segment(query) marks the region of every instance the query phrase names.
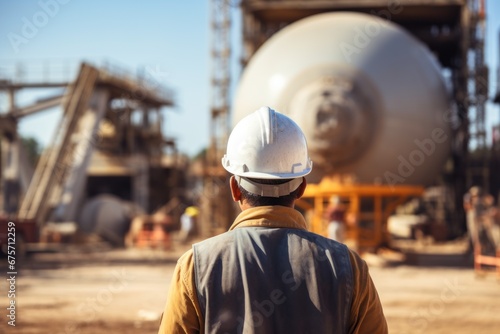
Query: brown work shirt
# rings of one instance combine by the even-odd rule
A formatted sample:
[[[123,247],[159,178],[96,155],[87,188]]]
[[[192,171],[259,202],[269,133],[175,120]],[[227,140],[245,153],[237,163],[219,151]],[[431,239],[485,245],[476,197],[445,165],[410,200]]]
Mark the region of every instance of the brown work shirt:
[[[204,321],[203,314],[198,301],[195,279],[193,251],[189,250],[179,259],[173,275],[171,285],[158,334],[197,333],[204,333]],[[353,297],[350,312],[348,333],[357,334],[382,334],[388,332],[387,326],[380,301],[377,292],[369,274],[367,264],[355,253],[350,250],[350,258],[353,274]],[[240,227],[251,226],[273,227],[306,229],[306,222],[302,215],[294,209],[283,207],[256,207],[244,211],[237,217],[230,230]]]

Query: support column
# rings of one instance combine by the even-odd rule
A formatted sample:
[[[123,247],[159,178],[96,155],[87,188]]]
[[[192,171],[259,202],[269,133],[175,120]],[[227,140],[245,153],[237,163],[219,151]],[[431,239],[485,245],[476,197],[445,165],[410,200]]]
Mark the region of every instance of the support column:
[[[0,210],[8,214],[15,214],[18,209],[20,197],[19,176],[19,141],[17,137],[11,138],[6,138],[4,137],[1,142],[2,180],[2,198]]]

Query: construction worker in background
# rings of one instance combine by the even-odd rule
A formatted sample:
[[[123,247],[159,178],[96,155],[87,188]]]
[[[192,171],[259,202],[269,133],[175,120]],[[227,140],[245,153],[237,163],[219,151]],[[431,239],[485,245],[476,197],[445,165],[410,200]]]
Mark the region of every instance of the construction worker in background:
[[[480,254],[487,255],[495,255],[498,248],[499,250],[500,234],[499,226],[497,220],[498,212],[494,205],[494,197],[490,194],[483,192],[481,187],[473,186],[464,197],[464,207],[467,217],[467,226],[469,233],[470,240],[469,247],[466,254],[470,253],[475,247]]]
[[[198,214],[199,210],[194,206],[190,206],[185,209],[184,213],[180,216],[181,228],[179,234],[179,238],[182,243],[187,243],[192,236],[195,230],[195,219]]]
[[[332,196],[330,199],[330,203],[326,210],[325,214],[328,221],[327,232],[327,236],[331,239],[343,243],[344,239],[346,226],[345,227],[346,220],[345,222],[346,209],[344,205],[342,204],[339,196]]]
[[[289,118],[267,107],[263,107],[243,119],[237,124],[229,137],[226,154],[222,160],[224,168],[231,173],[230,188],[234,202],[238,202],[242,211],[227,232],[196,244],[179,259],[174,273],[159,331],[161,334],[184,333],[362,333],[368,334],[387,333],[387,327],[380,301],[366,264],[359,256],[344,245],[306,230],[306,222],[302,214],[294,209],[294,203],[304,193],[306,186],[305,176],[311,172],[312,163],[309,159],[305,137],[298,125]]]
[[[479,242],[479,237],[477,213],[479,207],[480,210],[480,204],[481,188],[477,186],[472,186],[469,190],[463,197],[463,203],[464,209],[466,213],[466,220],[467,228],[469,236],[469,247],[465,254],[470,254],[474,252],[474,248]]]

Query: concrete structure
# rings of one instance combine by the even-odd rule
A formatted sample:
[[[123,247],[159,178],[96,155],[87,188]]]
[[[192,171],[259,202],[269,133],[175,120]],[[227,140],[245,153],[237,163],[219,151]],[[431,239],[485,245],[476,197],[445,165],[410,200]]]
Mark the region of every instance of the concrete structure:
[[[46,82],[32,83],[2,82],[0,88],[11,95],[10,111],[2,116],[2,140],[1,181],[4,198],[0,209],[16,219],[35,221],[41,226],[49,222],[77,222],[84,201],[103,193],[110,194],[133,204],[143,212],[152,212],[166,203],[173,197],[180,195],[183,180],[174,140],[165,138],[162,131],[162,116],[160,108],[174,106],[173,92],[139,77],[133,77],[115,68],[99,68],[83,63],[75,80],[67,84],[65,95],[50,98],[25,108],[16,108],[15,93],[21,89],[37,87],[52,87],[54,83]],[[40,158],[33,175],[28,176],[29,182],[25,182],[18,171],[26,164],[19,154],[19,140],[16,130],[16,119],[54,106],[62,102],[63,112],[52,141]]]

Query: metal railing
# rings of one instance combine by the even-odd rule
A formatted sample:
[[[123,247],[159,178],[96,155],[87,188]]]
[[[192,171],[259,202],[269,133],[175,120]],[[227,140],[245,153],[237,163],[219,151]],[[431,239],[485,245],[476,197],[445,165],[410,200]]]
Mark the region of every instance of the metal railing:
[[[146,90],[153,92],[158,95],[173,100],[174,96],[173,90],[168,88],[162,83],[155,79],[153,74],[147,72],[144,67],[138,69],[134,72],[130,70],[125,66],[119,65],[117,61],[103,60],[105,61],[91,61],[72,59],[59,59],[39,60],[16,61],[3,61],[0,65],[0,81],[5,81],[14,84],[54,84],[69,83],[74,81],[78,73],[82,61],[83,61],[110,75],[135,84]]]
[[[11,62],[5,61],[0,64],[0,80],[8,81],[15,84],[18,83],[52,83],[69,82],[73,81],[76,76],[79,69],[79,62],[75,60],[65,59],[60,59],[58,60],[39,60],[22,62],[14,61]]]

